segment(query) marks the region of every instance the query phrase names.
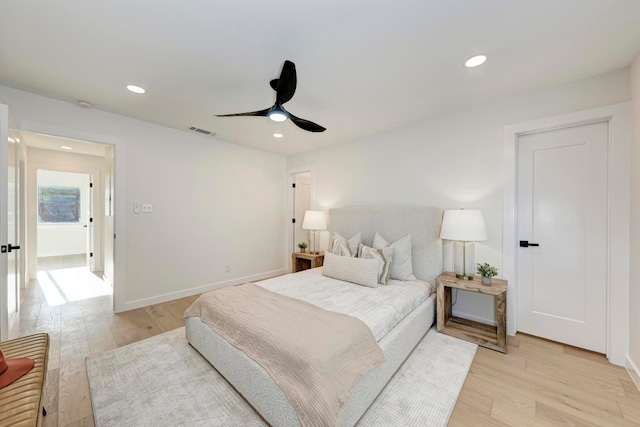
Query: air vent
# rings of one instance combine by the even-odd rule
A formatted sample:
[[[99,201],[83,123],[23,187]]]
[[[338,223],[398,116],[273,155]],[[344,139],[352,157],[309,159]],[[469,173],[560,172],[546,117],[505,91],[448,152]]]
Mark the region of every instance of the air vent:
[[[210,131],[196,127],[193,126],[189,128],[190,131],[199,133],[204,135],[211,136],[215,136],[216,134]]]

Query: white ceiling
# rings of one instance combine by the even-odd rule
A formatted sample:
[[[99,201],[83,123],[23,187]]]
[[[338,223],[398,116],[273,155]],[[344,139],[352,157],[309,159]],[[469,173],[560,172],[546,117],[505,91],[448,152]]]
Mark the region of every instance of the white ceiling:
[[[217,133],[216,138],[281,154],[293,154],[379,132],[436,115],[502,99],[536,89],[585,78],[628,66],[640,50],[640,0],[271,0],[185,0],[181,1],[133,0],[85,1],[2,0],[0,19],[0,84],[71,102],[84,99],[100,109],[184,130],[193,125]],[[218,118],[213,115],[260,110],[272,105],[276,97],[268,82],[278,76],[285,58],[296,63],[299,89],[286,107],[292,113],[328,128],[324,133],[306,133],[289,122],[277,124],[265,118],[246,117]],[[462,67],[464,60],[476,53],[488,53],[488,63],[474,70]],[[146,95],[135,95],[124,88],[130,82],[147,88]],[[279,141],[271,136],[276,131],[285,134]]]
[[[44,149],[67,152],[70,153],[97,156],[101,157],[105,156],[105,145],[86,141],[81,141],[74,139],[60,137],[25,131],[20,132],[25,143],[30,147]]]

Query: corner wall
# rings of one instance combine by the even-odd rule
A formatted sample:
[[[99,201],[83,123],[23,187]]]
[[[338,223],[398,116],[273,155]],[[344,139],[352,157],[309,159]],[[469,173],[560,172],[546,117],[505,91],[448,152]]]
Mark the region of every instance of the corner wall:
[[[202,292],[217,287],[285,272],[284,238],[285,234],[284,205],[286,162],[285,157],[205,137],[94,109],[83,109],[72,104],[0,86],[0,101],[9,106],[21,129],[102,143],[112,143],[115,147],[115,258],[115,304],[118,311],[127,310]],[[133,206],[135,201],[153,204],[153,213],[134,213]],[[225,264],[230,264],[230,272],[225,272]]]
[[[475,243],[477,262],[487,262],[498,267],[501,273],[503,268],[503,189],[505,172],[504,157],[504,126],[630,101],[629,70],[623,69],[595,77],[538,91],[500,102],[454,113],[328,148],[288,157],[288,169],[310,165],[315,168],[316,209],[326,209],[333,207],[355,205],[434,205],[444,209],[473,208],[482,210],[485,217],[489,241]],[[481,295],[459,292],[455,310],[459,315],[483,321],[494,321],[494,307],[492,302]],[[451,242],[444,242],[444,270],[451,270],[453,253]]]
[[[631,159],[631,223],[630,266],[630,292],[629,305],[630,321],[629,330],[630,334],[629,341],[629,351],[627,361],[627,367],[636,385],[640,390],[640,53],[631,66],[630,71],[631,96],[632,100]]]

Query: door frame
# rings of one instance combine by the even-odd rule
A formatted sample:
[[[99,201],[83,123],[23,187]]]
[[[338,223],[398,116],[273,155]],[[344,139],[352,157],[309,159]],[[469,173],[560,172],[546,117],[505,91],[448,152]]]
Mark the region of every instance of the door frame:
[[[38,170],[80,174],[89,176],[89,182],[94,184],[94,190],[101,189],[100,184],[103,178],[101,170],[81,167],[77,168],[64,165],[31,162],[33,163],[28,163],[27,172],[34,180],[32,189],[34,189],[33,194],[27,196],[27,206],[37,206],[38,200],[37,188],[38,182]],[[33,258],[27,260],[33,262],[31,273],[35,273],[35,278],[39,269],[37,266],[38,252],[38,229],[37,208],[32,214],[31,218],[27,214],[27,220],[33,231],[28,234],[32,237],[30,247]],[[102,234],[104,217],[101,217],[97,219],[98,229],[95,226],[92,231],[93,235],[94,251],[98,257],[103,257],[104,237]],[[95,212],[102,213],[101,204],[103,199],[93,197],[91,210],[94,212],[94,219],[96,216]],[[96,241],[101,248],[96,249],[95,245]],[[102,266],[101,262],[98,266]]]
[[[19,129],[49,135],[98,143],[113,146],[114,150],[114,168],[113,172],[114,186],[114,198],[113,202],[114,216],[114,241],[113,250],[114,266],[113,289],[113,311],[118,313],[126,310],[126,282],[125,278],[126,266],[126,203],[125,158],[125,141],[120,138],[72,128],[63,127],[31,121],[21,121]]]
[[[0,144],[7,144],[7,150],[0,149],[0,172],[2,176],[0,180],[0,214],[8,210],[9,197],[8,186],[8,176],[7,172],[9,167],[8,144],[13,130],[18,130],[8,105],[0,103]],[[0,263],[0,275],[3,281],[0,285],[0,340],[7,340],[11,338],[12,331],[20,316],[20,305],[21,284],[17,282],[16,295],[16,311],[10,318],[8,307],[9,284],[7,278],[9,269],[8,260],[8,255],[0,254],[3,259]],[[14,209],[18,210],[21,197],[19,193],[25,189],[20,187],[19,158],[23,144],[20,140],[21,136],[14,142],[15,148],[14,158],[16,171],[15,178],[17,190],[14,201],[16,205]],[[8,227],[0,226],[0,241],[2,245],[13,243],[8,234]],[[20,274],[20,258],[24,258],[24,242],[16,241],[21,247],[16,264],[16,273]],[[17,232],[20,239],[22,224],[19,223],[20,218],[16,217]]]
[[[519,136],[523,135],[599,122],[609,122],[608,157],[608,237],[607,260],[608,271],[607,300],[607,357],[611,363],[624,366],[628,346],[629,316],[629,274],[630,216],[630,146],[631,112],[630,103],[628,102],[507,126],[504,129],[504,166],[503,219],[503,277],[508,280],[507,323],[507,333],[514,336],[517,331],[517,229],[517,145]]]
[[[293,233],[291,225],[291,214],[294,208],[293,201],[293,192],[292,185],[294,182],[296,174],[309,172],[311,174],[310,179],[310,192],[309,196],[310,200],[310,209],[314,210],[316,205],[315,200],[315,166],[302,166],[304,167],[293,168],[287,170],[286,188],[285,193],[286,194],[285,201],[285,228],[285,268],[289,271],[291,271],[292,265],[292,253],[295,252],[295,247],[293,241]]]

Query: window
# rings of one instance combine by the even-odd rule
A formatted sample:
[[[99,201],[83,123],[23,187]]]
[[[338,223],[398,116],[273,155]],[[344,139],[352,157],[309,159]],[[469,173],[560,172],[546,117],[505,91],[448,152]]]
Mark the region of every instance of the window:
[[[52,186],[38,186],[38,223],[76,223],[80,222],[80,208],[81,210],[80,188],[74,187]]]

